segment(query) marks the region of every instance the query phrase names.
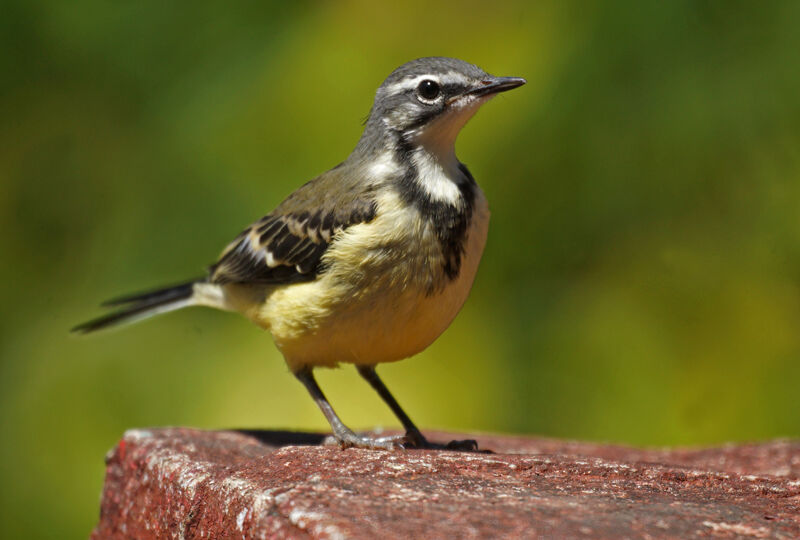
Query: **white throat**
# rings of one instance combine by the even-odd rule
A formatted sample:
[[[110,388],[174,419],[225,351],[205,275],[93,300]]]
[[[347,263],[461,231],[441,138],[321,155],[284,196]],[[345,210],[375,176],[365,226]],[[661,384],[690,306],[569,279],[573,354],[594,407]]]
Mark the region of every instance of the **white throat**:
[[[433,201],[446,203],[458,206],[463,203],[461,192],[458,184],[461,179],[462,174],[459,168],[459,163],[453,150],[444,156],[432,154],[424,147],[418,147],[412,155],[412,162],[418,171],[416,181],[421,188]]]
[[[417,183],[435,201],[448,203],[458,206],[463,203],[459,182],[464,181],[455,152],[455,143],[458,135],[463,127],[487,99],[468,97],[453,104],[451,109],[419,130],[412,138],[417,147],[412,156],[412,160],[418,171]]]

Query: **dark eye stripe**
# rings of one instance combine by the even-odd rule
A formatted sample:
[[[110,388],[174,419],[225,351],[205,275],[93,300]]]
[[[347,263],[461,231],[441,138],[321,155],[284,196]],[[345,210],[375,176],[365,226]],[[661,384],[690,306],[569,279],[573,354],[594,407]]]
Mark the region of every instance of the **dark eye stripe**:
[[[466,91],[468,87],[463,84],[455,83],[451,83],[443,85],[443,92],[446,96],[451,97],[462,93]]]
[[[465,92],[470,88],[465,85],[460,83],[447,83],[449,84],[440,85],[440,94],[442,94],[447,98],[455,96],[461,94]],[[406,95],[410,95],[419,94],[418,87],[411,89],[404,92]]]

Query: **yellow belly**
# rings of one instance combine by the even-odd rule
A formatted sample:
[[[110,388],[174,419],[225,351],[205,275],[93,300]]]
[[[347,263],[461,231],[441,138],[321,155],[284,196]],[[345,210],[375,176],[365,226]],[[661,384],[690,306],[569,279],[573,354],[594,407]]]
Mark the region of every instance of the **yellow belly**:
[[[322,260],[331,266],[320,278],[312,282],[284,286],[268,292],[262,303],[241,310],[258,324],[269,329],[291,370],[305,366],[334,366],[340,363],[374,364],[404,359],[425,349],[449,326],[469,294],[485,244],[489,217],[488,206],[482,192],[478,191],[458,276],[453,281],[444,281],[441,268],[441,252],[434,230],[402,206],[395,194],[387,194],[379,203],[378,217],[371,223],[352,226],[339,235]]]

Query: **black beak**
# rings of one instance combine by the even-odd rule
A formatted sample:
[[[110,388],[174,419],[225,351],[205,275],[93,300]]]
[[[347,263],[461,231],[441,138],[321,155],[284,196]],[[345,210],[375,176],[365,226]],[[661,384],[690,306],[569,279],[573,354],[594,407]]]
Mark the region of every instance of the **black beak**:
[[[483,96],[507,91],[518,87],[526,83],[525,78],[511,77],[490,77],[480,82],[479,85],[474,88],[469,90],[461,95]]]

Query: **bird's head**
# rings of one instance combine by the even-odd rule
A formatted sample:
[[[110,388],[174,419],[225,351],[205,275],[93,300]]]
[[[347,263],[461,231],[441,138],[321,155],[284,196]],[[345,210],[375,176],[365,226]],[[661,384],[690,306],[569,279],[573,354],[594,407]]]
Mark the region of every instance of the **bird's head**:
[[[461,129],[482,104],[498,93],[518,87],[525,83],[525,79],[514,77],[495,77],[474,65],[458,59],[441,57],[427,57],[411,61],[395,69],[377,90],[375,99],[360,146],[369,146],[373,151],[378,144],[402,144],[415,147],[423,146],[433,154],[444,155],[453,152],[455,140]]]

